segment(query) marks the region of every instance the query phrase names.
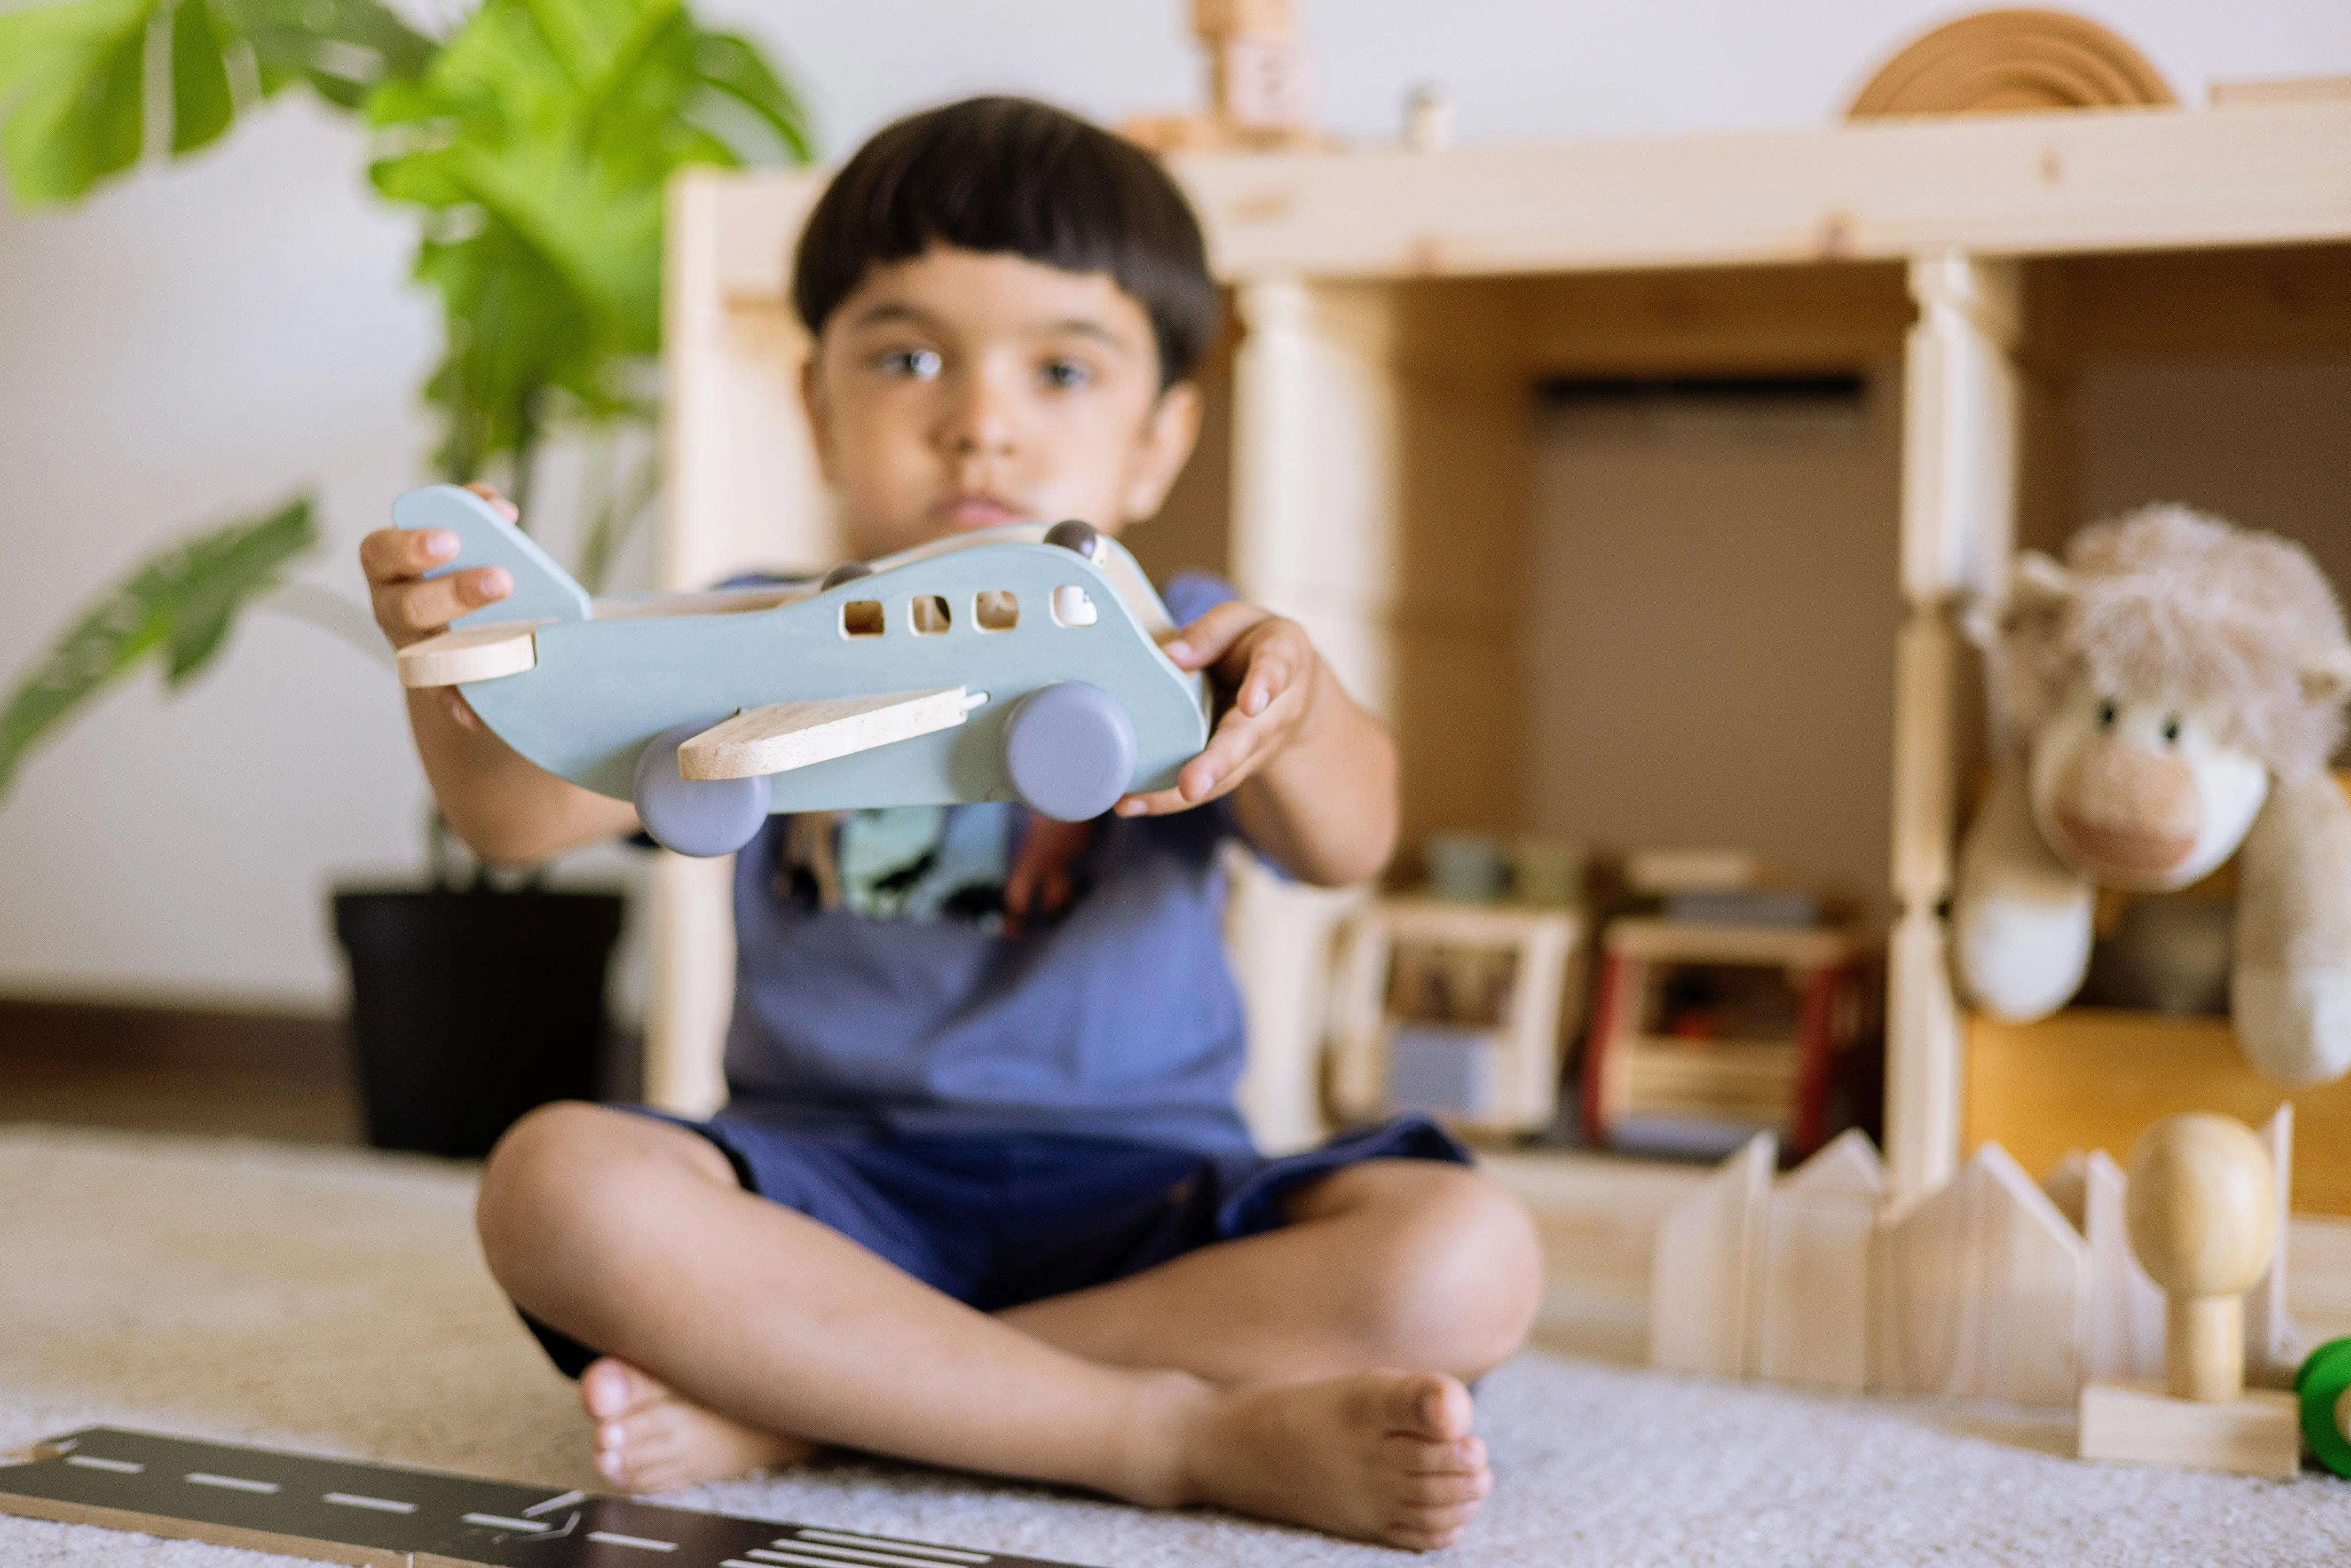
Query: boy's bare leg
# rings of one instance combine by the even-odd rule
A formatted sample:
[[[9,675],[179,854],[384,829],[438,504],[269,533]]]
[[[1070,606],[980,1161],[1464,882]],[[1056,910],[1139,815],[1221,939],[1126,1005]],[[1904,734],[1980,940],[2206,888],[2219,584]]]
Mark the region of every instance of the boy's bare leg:
[[[1304,1186],[1288,1198],[1283,1228],[1194,1250],[1145,1271],[1105,1285],[1029,1303],[998,1314],[1001,1320],[1077,1355],[1118,1365],[1177,1367],[1225,1383],[1293,1383],[1385,1365],[1435,1369],[1470,1382],[1518,1350],[1533,1322],[1542,1286],[1542,1257],[1531,1222],[1519,1204],[1489,1178],[1468,1167],[1429,1160],[1387,1159],[1342,1168]]]
[[[1219,1383],[1298,1383],[1387,1365],[1446,1371],[1466,1381],[1481,1375],[1521,1343],[1540,1295],[1540,1250],[1522,1210],[1485,1178],[1461,1167],[1424,1160],[1388,1160],[1350,1167],[1317,1180],[1289,1198],[1286,1229],[1194,1252],[1124,1281],[1025,1305],[998,1316],[1025,1333],[1086,1359],[1131,1366],[1179,1368]],[[597,1425],[600,1457],[620,1479],[637,1477],[647,1490],[691,1479],[795,1463],[814,1449],[808,1442],[749,1427],[682,1398],[643,1370],[606,1357],[582,1379],[582,1397]]]
[[[963,1468],[1082,1485],[1155,1506],[1203,1500],[1404,1546],[1439,1546],[1459,1530],[1490,1484],[1465,1389],[1442,1373],[1369,1372],[1290,1386],[1221,1387],[1185,1370],[1108,1365],[1072,1354],[952,1301],[816,1222],[738,1189],[724,1161],[697,1135],[622,1113],[569,1104],[539,1111],[507,1135],[485,1175],[478,1220],[492,1270],[519,1304],[560,1330],[603,1347],[685,1400],[749,1427]]]

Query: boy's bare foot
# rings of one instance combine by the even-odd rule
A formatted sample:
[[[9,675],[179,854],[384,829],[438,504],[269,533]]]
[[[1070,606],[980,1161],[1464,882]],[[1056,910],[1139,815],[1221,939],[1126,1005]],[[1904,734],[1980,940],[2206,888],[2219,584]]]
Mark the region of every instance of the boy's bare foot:
[[[1377,1371],[1299,1385],[1226,1389],[1210,1400],[1186,1445],[1187,1498],[1400,1547],[1426,1550],[1449,1545],[1474,1514],[1492,1485],[1483,1442],[1469,1434],[1473,1407],[1468,1390],[1450,1375]]]
[[[635,1365],[606,1356],[587,1367],[579,1380],[582,1401],[594,1428],[597,1469],[609,1482],[629,1492],[663,1491],[796,1464],[815,1452],[815,1444],[747,1427],[686,1400]]]

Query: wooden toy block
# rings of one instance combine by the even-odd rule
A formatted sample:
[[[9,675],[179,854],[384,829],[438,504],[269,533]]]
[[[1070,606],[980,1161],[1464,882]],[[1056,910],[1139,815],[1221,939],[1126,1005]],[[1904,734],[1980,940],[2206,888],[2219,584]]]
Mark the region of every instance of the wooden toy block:
[[[1896,1216],[1881,1229],[1873,1266],[1873,1386],[1892,1390],[2060,1406],[2073,1404],[2080,1384],[2079,1355],[2089,1304],[2086,1248],[2064,1214],[1999,1145],[1983,1145],[1950,1182]]]
[[[632,1563],[679,1568],[1056,1568],[1040,1560],[820,1528],[656,1506],[629,1500],[95,1427],[37,1445],[32,1463],[0,1465],[0,1512],[373,1568],[616,1568]]]
[[[2291,1388],[2301,1359],[2302,1340],[2288,1313],[2287,1248],[2282,1243],[2275,1248],[2269,1270],[2245,1296],[2245,1363],[2247,1381],[2256,1385],[2273,1388]],[[2282,1226],[2291,1212],[2294,1107],[2289,1101],[2281,1105],[2259,1132],[2273,1175],[2275,1211]]]
[[[2270,1272],[2282,1219],[2276,1174],[2263,1141],[2233,1119],[2202,1112],[2165,1118],[2139,1139],[2130,1160],[2126,1210],[2133,1253],[2166,1294],[2165,1378],[2160,1388],[2137,1384],[2090,1384],[2081,1393],[2079,1453],[2083,1458],[2156,1462],[2289,1479],[2299,1466],[2302,1412],[2294,1396],[2245,1387],[2244,1294]]]
[[[1884,1166],[1865,1134],[1855,1129],[1840,1135],[1779,1184],[1768,1201],[1761,1275],[1757,1375],[1770,1381],[1833,1389],[1859,1390],[1867,1385],[1870,1258],[1886,1183]]]
[[[1756,1365],[1755,1325],[1777,1141],[1770,1133],[1758,1134],[1702,1185],[1671,1207],[1658,1227],[1652,1269],[1650,1363],[1661,1368],[1733,1378],[1744,1376]]]
[[[1355,917],[1342,936],[1333,974],[1332,1012],[1332,1099],[1340,1115],[1367,1120],[1409,1105],[1437,1112],[1467,1130],[1500,1133],[1539,1131],[1555,1120],[1572,973],[1583,925],[1573,912],[1412,898],[1377,900]],[[1433,988],[1478,1016],[1467,1021],[1431,1023],[1416,1019],[1416,999],[1407,995],[1400,1015],[1396,996]],[[1408,1051],[1451,1064],[1401,1100],[1398,1068]]]
[[[2294,1479],[2301,1466],[2301,1410],[2293,1394],[2269,1389],[2249,1389],[2234,1400],[2214,1404],[2169,1397],[2159,1382],[2095,1382],[2084,1388],[2079,1404],[2079,1454],[2083,1458],[2119,1462],[2155,1463],[2284,1479]]]
[[[768,776],[962,724],[974,702],[961,685],[925,691],[781,703],[749,709],[683,743],[678,749],[678,770],[683,779],[703,780]]]
[[[2161,1376],[2164,1337],[2164,1296],[2130,1251],[2125,1216],[2126,1176],[2111,1157],[2102,1150],[2071,1155],[2043,1185],[2083,1235],[2087,1258],[2089,1304],[2082,1357],[2083,1376],[2099,1381],[2124,1381]]]

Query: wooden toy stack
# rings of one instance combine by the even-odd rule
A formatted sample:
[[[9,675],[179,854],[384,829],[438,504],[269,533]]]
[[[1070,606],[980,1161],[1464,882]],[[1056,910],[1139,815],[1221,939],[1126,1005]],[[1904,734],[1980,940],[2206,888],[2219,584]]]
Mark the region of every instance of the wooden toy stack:
[[[1656,1236],[1651,1299],[1651,1363],[1664,1368],[1825,1388],[1933,1394],[2081,1408],[2083,1457],[2153,1461],[2290,1477],[2300,1463],[2294,1396],[2273,1391],[2294,1378],[2297,1336],[2286,1315],[2284,1252],[2274,1244],[2287,1207],[2293,1113],[2286,1106],[2257,1134],[2228,1118],[2197,1113],[2160,1122],[2141,1139],[2127,1174],[2103,1153],[2073,1155],[2038,1185],[1996,1144],[1983,1144],[1950,1181],[1906,1204],[1893,1204],[1877,1155],[1858,1132],[1843,1134],[1787,1176],[1775,1179],[1776,1142],[1761,1134],[1666,1214]]]

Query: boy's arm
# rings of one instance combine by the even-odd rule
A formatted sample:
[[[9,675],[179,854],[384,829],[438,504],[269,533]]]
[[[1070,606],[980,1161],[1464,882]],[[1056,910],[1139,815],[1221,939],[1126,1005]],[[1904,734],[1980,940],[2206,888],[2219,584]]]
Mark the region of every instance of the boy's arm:
[[[405,695],[417,751],[443,814],[459,838],[486,860],[514,862],[539,861],[586,843],[636,831],[634,808],[574,785],[537,767],[483,726],[455,688],[410,689]],[[507,596],[513,589],[507,573],[495,567],[455,572],[427,581],[421,573],[444,562],[458,547],[455,538],[443,530],[382,529],[361,541],[360,557],[377,623],[396,649],[437,633],[457,616]]]
[[[1123,816],[1158,814],[1188,809],[1229,793],[1240,827],[1256,847],[1300,880],[1330,886],[1363,881],[1379,873],[1393,852],[1398,827],[1397,768],[1394,742],[1381,725],[1351,700],[1297,623],[1247,603],[1228,601],[1187,625],[1164,650],[1181,668],[1207,670],[1217,685],[1235,694],[1204,751],[1183,767],[1172,789],[1125,797],[1115,809]]]

